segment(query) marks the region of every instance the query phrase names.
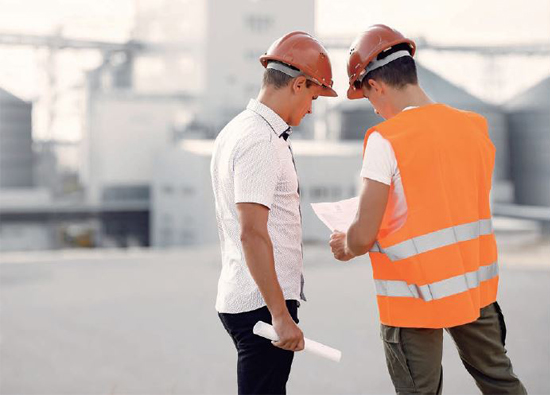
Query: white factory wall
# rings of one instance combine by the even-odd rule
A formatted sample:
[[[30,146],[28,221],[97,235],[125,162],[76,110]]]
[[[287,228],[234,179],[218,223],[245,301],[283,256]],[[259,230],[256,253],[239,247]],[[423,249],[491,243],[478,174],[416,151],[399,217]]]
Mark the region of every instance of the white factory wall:
[[[208,23],[206,48],[207,52],[205,70],[207,76],[202,115],[203,119],[214,121],[216,126],[226,122],[242,109],[251,97],[256,97],[260,87],[264,69],[259,62],[259,57],[264,54],[274,40],[291,31],[299,30],[314,34],[314,0],[291,1],[293,0],[267,1],[235,0],[237,1],[209,0],[207,14]]]
[[[136,10],[135,25],[133,31],[133,39],[164,46],[164,51],[145,52],[141,53],[135,58],[134,69],[134,86],[138,91],[153,92],[179,92],[184,91],[191,94],[198,94],[205,90],[205,78],[206,42],[208,21],[207,16],[207,0],[140,0],[135,2]]]
[[[212,146],[212,141],[186,141],[179,146],[168,149],[158,157],[155,166],[151,187],[150,239],[152,247],[169,247],[198,244],[206,244],[218,242],[218,237],[215,219],[214,202],[211,185],[210,170],[210,162]]]
[[[88,196],[90,204],[99,204],[102,198],[102,194],[107,186],[132,186],[141,185],[148,186],[151,180],[153,159],[173,143],[173,134],[174,120],[182,102],[177,97],[139,94],[128,92],[115,92],[95,93],[89,97],[86,132],[83,142],[85,161],[83,159],[82,178],[88,192]]]
[[[151,242],[153,247],[169,247],[196,244],[218,243],[218,238],[210,174],[210,161],[213,144],[211,140],[183,142],[180,146],[168,150],[160,155],[155,167],[152,188],[151,221]],[[303,237],[305,242],[327,242],[330,233],[312,211],[310,202],[335,201],[351,197],[356,195],[361,163],[361,144],[356,142],[346,143],[330,143],[311,141],[294,141],[293,148],[300,182],[303,223]]]

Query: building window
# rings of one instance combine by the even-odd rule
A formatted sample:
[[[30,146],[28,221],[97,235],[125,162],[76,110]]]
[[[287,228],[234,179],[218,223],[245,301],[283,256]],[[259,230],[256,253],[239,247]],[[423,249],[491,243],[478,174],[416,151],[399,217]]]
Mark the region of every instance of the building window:
[[[162,188],[163,193],[166,195],[172,195],[174,191],[174,190],[173,186],[169,185],[164,185]]]
[[[182,195],[186,197],[194,196],[195,194],[195,189],[191,186],[187,185],[183,185],[185,186],[182,186],[181,191]]]
[[[310,195],[312,199],[320,199],[327,198],[329,195],[329,188],[324,186],[319,186],[315,187],[312,187],[310,191]]]
[[[344,190],[339,186],[315,186],[310,189],[310,195],[311,199],[318,200],[327,199],[332,200],[336,200],[344,198]]]
[[[185,245],[194,244],[196,239],[196,237],[195,232],[192,231],[188,229],[184,229],[180,231],[180,245]]]
[[[255,33],[263,33],[270,29],[274,22],[273,17],[265,15],[249,15],[245,17],[245,24],[249,30]]]
[[[333,186],[331,189],[332,195],[332,199],[338,199],[342,197],[342,189],[338,186]]]

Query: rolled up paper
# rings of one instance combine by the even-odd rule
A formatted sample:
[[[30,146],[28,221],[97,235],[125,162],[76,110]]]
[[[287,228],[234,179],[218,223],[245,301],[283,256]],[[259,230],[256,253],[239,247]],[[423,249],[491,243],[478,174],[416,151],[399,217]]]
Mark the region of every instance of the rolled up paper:
[[[326,358],[335,362],[340,362],[342,353],[338,350],[312,340],[304,338],[304,351]],[[262,321],[258,321],[253,328],[253,333],[257,335],[273,341],[278,341],[279,339],[277,334],[273,326]]]

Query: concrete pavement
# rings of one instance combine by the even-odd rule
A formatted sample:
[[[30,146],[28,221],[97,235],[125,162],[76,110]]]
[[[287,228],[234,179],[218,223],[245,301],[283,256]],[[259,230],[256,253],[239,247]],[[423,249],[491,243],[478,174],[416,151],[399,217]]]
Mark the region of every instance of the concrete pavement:
[[[0,393],[9,394],[236,394],[236,357],[233,344],[219,322],[214,307],[219,266],[219,250],[216,246],[170,251],[83,251],[3,255],[0,267],[0,364]],[[301,326],[307,336],[341,350],[344,357],[339,365],[304,353],[297,354],[288,387],[289,394],[392,394],[393,390],[386,368],[378,332],[379,327],[370,268],[366,257],[347,263],[334,262],[326,246],[305,245],[306,294],[309,300],[300,310]],[[508,328],[507,348],[516,372],[524,382],[531,394],[550,394],[550,264],[526,260],[520,249],[509,252],[504,248],[499,301],[504,312]],[[468,394],[479,393],[460,361],[449,337],[445,336],[444,363],[444,394]]]

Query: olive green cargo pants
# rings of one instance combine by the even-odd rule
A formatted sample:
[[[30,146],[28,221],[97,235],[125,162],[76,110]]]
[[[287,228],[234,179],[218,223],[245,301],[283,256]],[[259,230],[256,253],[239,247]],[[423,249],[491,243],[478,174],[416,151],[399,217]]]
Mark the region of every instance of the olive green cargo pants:
[[[461,360],[483,394],[527,394],[526,389],[514,373],[511,362],[506,353],[505,345],[506,329],[502,313],[496,302],[480,310],[480,318],[474,322],[446,329],[455,342]],[[392,327],[381,324],[381,331],[388,369],[397,394],[442,394],[443,371],[441,365],[442,357],[443,329],[425,329]]]

